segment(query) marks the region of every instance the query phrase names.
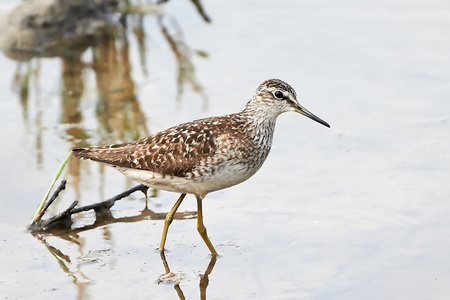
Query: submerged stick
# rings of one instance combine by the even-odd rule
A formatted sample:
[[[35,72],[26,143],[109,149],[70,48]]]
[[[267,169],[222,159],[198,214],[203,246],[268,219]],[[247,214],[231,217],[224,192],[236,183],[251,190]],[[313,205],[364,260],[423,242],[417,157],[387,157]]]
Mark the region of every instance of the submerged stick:
[[[50,199],[47,201],[46,201],[44,206],[32,223],[33,224],[39,221],[45,213],[46,211],[50,206],[56,199],[61,191],[65,189],[67,181],[65,178],[64,180],[62,180],[60,184],[52,195]]]
[[[56,181],[57,181],[65,167],[68,161],[72,154],[72,151],[70,151],[66,158],[61,165],[57,171],[51,184],[39,206],[33,218],[31,223],[32,223],[37,220],[42,211],[45,203]]]
[[[92,204],[77,208],[75,207],[78,203],[78,201],[74,201],[67,209],[57,215],[50,218],[51,219],[43,220],[41,219],[45,211],[51,204],[58,195],[62,189],[60,188],[66,185],[63,181],[59,186],[57,191],[52,195],[51,199],[47,203],[42,211],[42,213],[38,214],[38,218],[29,225],[28,228],[31,232],[44,232],[56,227],[61,228],[66,228],[70,227],[72,223],[71,218],[72,215],[84,211],[94,210],[98,214],[105,213],[103,212],[108,211],[114,205],[116,201],[120,200],[139,190],[146,194],[148,189],[148,187],[144,185],[140,184],[109,199],[98,203]]]

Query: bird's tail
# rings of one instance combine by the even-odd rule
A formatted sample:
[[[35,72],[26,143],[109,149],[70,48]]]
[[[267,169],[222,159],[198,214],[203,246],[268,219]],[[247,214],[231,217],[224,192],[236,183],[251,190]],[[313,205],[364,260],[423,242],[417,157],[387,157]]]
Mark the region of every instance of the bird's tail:
[[[72,149],[72,152],[73,156],[79,159],[89,159],[90,157],[90,153],[89,149],[83,148],[80,148],[76,149]]]
[[[73,156],[79,159],[87,159],[98,162],[102,163],[124,167],[132,167],[131,162],[130,151],[122,146],[127,144],[119,144],[115,145],[101,147],[81,148],[72,150]]]

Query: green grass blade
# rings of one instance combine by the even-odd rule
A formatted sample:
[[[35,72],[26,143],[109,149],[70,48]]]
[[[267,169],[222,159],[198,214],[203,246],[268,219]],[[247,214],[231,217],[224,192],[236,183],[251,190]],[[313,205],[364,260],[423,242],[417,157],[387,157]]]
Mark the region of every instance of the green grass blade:
[[[53,180],[42,201],[39,206],[32,220],[32,223],[37,219],[54,185],[56,181],[57,181],[65,167],[68,161],[72,154],[72,151],[70,151],[66,158],[59,168],[55,175]]]

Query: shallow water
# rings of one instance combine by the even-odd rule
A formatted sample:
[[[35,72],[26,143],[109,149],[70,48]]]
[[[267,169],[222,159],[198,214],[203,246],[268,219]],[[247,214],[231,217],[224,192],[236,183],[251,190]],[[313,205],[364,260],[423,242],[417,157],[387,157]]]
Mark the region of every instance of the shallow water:
[[[160,7],[159,17],[148,6],[146,15],[129,15],[122,24],[113,17],[110,35],[82,51],[63,43],[51,51],[73,49],[71,57],[36,58],[20,63],[23,53],[7,51],[3,26],[3,54],[0,58],[1,123],[1,173],[3,191],[0,200],[0,294],[3,299],[51,298],[82,299],[176,299],[180,298],[245,299],[447,299],[450,292],[449,234],[450,116],[450,42],[448,36],[450,5],[443,1],[346,1],[338,3],[327,1],[258,1],[204,1],[203,6],[212,22],[207,24],[190,1],[171,1]],[[278,120],[272,151],[262,169],[244,184],[208,195],[204,202],[204,219],[210,238],[221,256],[214,262],[196,230],[194,196],[187,196],[168,234],[166,262],[176,277],[159,283],[157,278],[167,270],[157,250],[165,216],[179,195],[162,191],[150,191],[148,203],[139,192],[116,203],[111,210],[116,222],[64,235],[32,235],[25,230],[61,162],[72,147],[130,141],[185,121],[241,110],[261,81],[275,76],[295,86],[301,104],[332,125],[330,130],[297,114],[284,114]],[[65,171],[68,186],[47,214],[58,214],[76,199],[83,205],[103,201],[135,185],[118,173],[91,162],[71,160]],[[74,216],[74,228],[90,225],[96,220],[93,212]],[[19,2],[0,2],[5,14]],[[47,56],[42,45],[34,56]]]

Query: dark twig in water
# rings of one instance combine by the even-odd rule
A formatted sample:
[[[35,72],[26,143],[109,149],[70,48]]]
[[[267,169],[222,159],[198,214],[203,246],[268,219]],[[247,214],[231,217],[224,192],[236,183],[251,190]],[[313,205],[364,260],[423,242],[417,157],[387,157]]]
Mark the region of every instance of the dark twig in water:
[[[48,228],[56,226],[61,227],[68,227],[72,225],[71,215],[73,214],[73,210],[78,203],[78,201],[74,201],[67,209],[55,216],[47,220],[42,221],[42,227],[44,230]]]
[[[106,209],[110,209],[114,204],[117,201],[124,198],[137,191],[141,191],[145,194],[147,193],[148,187],[142,184],[140,184],[115,196],[110,199],[97,203],[77,208],[73,210],[72,214],[78,213],[83,211],[87,211],[93,209],[97,211],[97,210]]]
[[[45,212],[49,207],[56,199],[61,191],[65,189],[67,181],[65,178],[64,180],[62,180],[60,184],[52,195],[51,197],[45,204],[35,221],[33,221],[32,225],[40,221]]]
[[[146,194],[148,189],[148,187],[141,184],[119,194],[110,199],[97,203],[77,208],[74,207],[78,204],[78,201],[74,201],[67,209],[57,215],[45,220],[41,220],[45,212],[58,196],[61,191],[65,189],[66,180],[63,180],[48,202],[46,204],[39,216],[33,223],[28,226],[28,230],[32,232],[41,232],[50,230],[56,228],[69,228],[72,224],[71,215],[84,211],[94,210],[97,215],[103,215],[110,214],[110,209],[118,200],[122,199],[139,190]]]

